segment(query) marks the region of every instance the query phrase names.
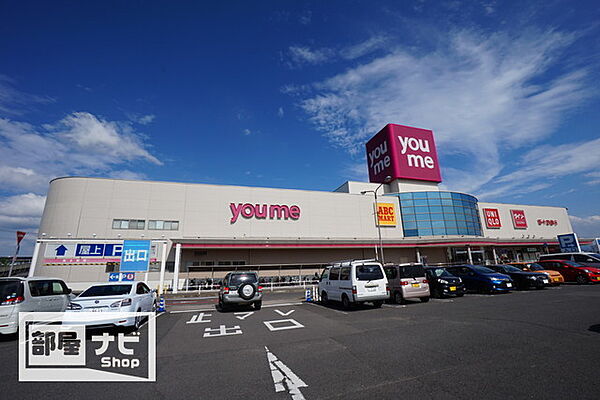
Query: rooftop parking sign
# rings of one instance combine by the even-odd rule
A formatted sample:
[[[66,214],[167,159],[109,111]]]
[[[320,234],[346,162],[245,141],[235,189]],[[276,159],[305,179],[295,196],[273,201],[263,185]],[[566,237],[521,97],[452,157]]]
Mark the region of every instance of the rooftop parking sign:
[[[121,258],[120,272],[144,272],[148,270],[150,255],[150,240],[124,240]]]

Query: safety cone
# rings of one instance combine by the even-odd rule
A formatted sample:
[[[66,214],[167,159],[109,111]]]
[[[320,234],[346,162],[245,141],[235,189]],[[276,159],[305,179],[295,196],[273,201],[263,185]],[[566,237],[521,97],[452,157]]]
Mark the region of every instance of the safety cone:
[[[164,297],[165,296],[160,296],[159,303],[158,302],[157,312],[165,312],[166,310],[165,302]]]

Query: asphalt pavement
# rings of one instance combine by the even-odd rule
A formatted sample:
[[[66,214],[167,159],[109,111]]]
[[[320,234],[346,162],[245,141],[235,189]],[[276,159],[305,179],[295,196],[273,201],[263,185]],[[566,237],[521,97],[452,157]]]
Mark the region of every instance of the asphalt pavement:
[[[256,311],[251,308],[219,312],[211,301],[173,305],[157,319],[157,378],[155,383],[128,383],[18,382],[17,359],[17,340],[4,338],[0,343],[2,398],[87,399],[142,398],[163,399],[398,399],[498,399],[515,398],[564,399],[596,399],[600,397],[600,285],[590,286],[565,285],[559,288],[494,295],[468,295],[464,297],[403,305],[386,304],[380,309],[365,306],[349,311],[336,307],[301,302],[300,293],[266,294],[262,310]]]

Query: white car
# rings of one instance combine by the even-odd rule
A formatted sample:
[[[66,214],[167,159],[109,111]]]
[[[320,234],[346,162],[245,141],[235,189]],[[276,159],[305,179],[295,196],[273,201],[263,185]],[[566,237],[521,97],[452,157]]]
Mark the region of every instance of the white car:
[[[329,267],[323,272],[318,285],[322,303],[326,303],[331,300],[341,302],[344,308],[349,308],[354,304],[360,304],[364,302],[372,302],[376,308],[381,307],[384,301],[389,298],[389,292],[388,281],[385,275],[381,264],[375,260],[356,260],[347,262],[337,263]]]
[[[0,334],[12,334],[18,331],[19,312],[64,312],[69,302],[69,296],[72,290],[67,287],[64,281],[54,278],[33,277],[29,278],[13,277],[7,278],[0,278]]]
[[[66,312],[154,312],[156,308],[156,298],[155,291],[150,289],[144,282],[112,282],[114,283],[98,284],[91,286],[71,301],[67,308]],[[95,320],[89,325],[106,326],[104,325],[121,326],[127,326],[138,329],[142,323],[143,319],[140,315],[134,318],[115,319],[111,318],[106,319],[102,318]]]

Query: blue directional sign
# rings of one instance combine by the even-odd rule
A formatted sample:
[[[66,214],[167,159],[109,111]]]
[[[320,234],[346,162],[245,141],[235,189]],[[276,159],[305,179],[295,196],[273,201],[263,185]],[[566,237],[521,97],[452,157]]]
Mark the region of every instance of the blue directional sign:
[[[561,252],[565,253],[574,252],[580,252],[581,250],[577,237],[575,233],[559,235],[558,234],[557,238],[559,242]]]
[[[135,273],[131,272],[127,273],[109,273],[109,282],[115,282],[119,281],[119,275],[123,275],[121,277],[121,281],[134,281],[135,279]]]
[[[124,240],[121,257],[120,270],[122,272],[137,272],[135,271],[143,272],[148,271],[150,256],[150,240]]]
[[[55,255],[58,256],[64,256],[66,253],[68,249],[68,248],[61,244],[61,245],[56,248],[55,251]]]

